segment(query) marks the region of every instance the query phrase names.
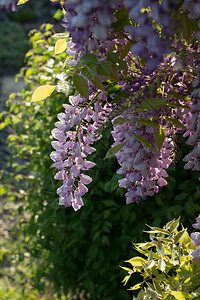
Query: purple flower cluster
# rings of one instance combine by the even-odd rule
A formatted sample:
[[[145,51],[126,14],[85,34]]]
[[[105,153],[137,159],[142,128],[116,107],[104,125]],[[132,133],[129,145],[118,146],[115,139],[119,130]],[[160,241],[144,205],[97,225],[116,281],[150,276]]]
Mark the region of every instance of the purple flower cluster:
[[[128,204],[132,202],[139,202],[141,198],[145,200],[149,196],[153,196],[155,192],[157,193],[160,187],[165,185],[168,183],[165,179],[168,175],[164,169],[168,168],[172,161],[171,156],[174,146],[170,137],[166,138],[160,153],[156,148],[154,141],[155,133],[157,129],[153,127],[140,125],[136,121],[142,118],[149,119],[153,112],[147,112],[133,113],[133,108],[121,114],[121,118],[126,118],[130,120],[123,124],[114,125],[114,130],[112,133],[115,143],[112,145],[115,146],[121,143],[125,143],[124,147],[120,151],[116,153],[116,157],[121,167],[116,173],[127,176],[119,181],[119,186],[124,188],[128,191],[126,194],[126,203]],[[154,151],[142,143],[138,141],[135,135],[144,137],[148,141],[155,147]]]
[[[170,9],[172,4],[167,1],[162,1],[161,5],[158,1],[147,0],[145,1],[129,0],[125,0],[125,4],[128,9],[129,15],[133,22],[138,24],[140,26],[132,26],[130,25],[125,28],[129,33],[132,39],[135,41],[140,40],[132,46],[131,50],[133,54],[144,59],[147,63],[146,72],[151,72],[156,69],[157,65],[161,63],[162,60],[165,53],[169,52],[171,43],[169,39],[170,35],[174,34],[174,30],[172,24]],[[153,28],[152,24],[152,20],[154,20],[163,26],[162,30],[165,37],[165,39],[161,38],[158,32]],[[143,8],[147,9],[150,7],[151,11],[150,14],[146,11],[141,11]],[[169,2],[175,2],[174,0]]]
[[[192,243],[197,247],[197,250],[190,250],[189,254],[193,257],[194,260],[199,260],[200,258],[200,232],[195,232],[191,234]],[[195,228],[200,230],[200,214],[196,219],[196,223],[192,225]]]
[[[62,186],[58,188],[57,192],[59,196],[59,205],[72,206],[75,211],[79,209],[84,205],[83,202],[82,197],[88,190],[86,186],[88,184],[92,181],[92,178],[80,172],[85,171],[93,167],[96,163],[86,160],[88,155],[96,150],[91,146],[94,141],[98,140],[100,136],[96,137],[95,132],[103,122],[110,111],[109,105],[105,104],[102,108],[100,101],[96,101],[94,105],[94,109],[89,105],[86,104],[86,99],[78,95],[78,96],[69,96],[69,104],[62,104],[65,109],[65,113],[58,114],[59,121],[55,123],[56,128],[52,129],[52,136],[57,140],[52,142],[52,147],[56,150],[51,153],[50,157],[54,162],[54,167],[58,168],[58,172],[54,178],[58,180],[63,180]]]
[[[16,3],[19,1],[15,0],[0,0],[0,9],[4,7],[8,10],[11,11],[15,11],[16,9]]]
[[[64,17],[64,21],[63,25],[69,33],[71,37],[75,47],[76,51],[91,51],[95,50],[98,46],[98,40],[102,42],[103,41],[107,40],[109,34],[110,26],[114,19],[113,12],[115,10],[118,8],[122,1],[120,0],[112,0],[108,1],[104,0],[68,0],[65,6],[66,13]]]
[[[198,74],[198,75],[193,83],[193,87],[195,88],[191,95],[191,98],[193,101],[190,111],[191,116],[189,122],[189,126],[188,130],[185,135],[185,136],[189,136],[187,143],[188,144],[194,147],[192,151],[184,157],[183,161],[187,162],[185,166],[183,167],[186,169],[190,169],[190,168],[195,171],[200,171],[200,99],[199,101],[200,93],[200,74]]]

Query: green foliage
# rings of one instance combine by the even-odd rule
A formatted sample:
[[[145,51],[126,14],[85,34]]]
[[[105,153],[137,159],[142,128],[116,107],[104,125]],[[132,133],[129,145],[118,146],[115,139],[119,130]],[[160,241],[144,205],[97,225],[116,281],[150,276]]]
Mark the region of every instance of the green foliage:
[[[93,180],[89,187],[89,193],[84,197],[85,209],[75,212],[70,208],[58,207],[58,198],[56,191],[60,184],[53,179],[55,172],[49,155],[52,150],[50,142],[52,138],[51,131],[57,119],[56,115],[62,111],[62,104],[67,102],[69,94],[75,93],[73,87],[66,89],[64,94],[55,90],[46,101],[30,103],[33,90],[42,85],[62,85],[62,81],[55,76],[70,71],[63,66],[63,59],[69,59],[65,53],[54,56],[54,49],[55,41],[52,37],[52,26],[48,24],[42,26],[39,31],[34,29],[29,36],[33,47],[26,55],[27,63],[20,73],[25,82],[25,88],[17,95],[11,95],[8,104],[11,112],[2,114],[4,119],[3,124],[11,129],[8,142],[13,154],[10,163],[13,168],[13,173],[7,178],[8,184],[5,190],[17,200],[18,194],[24,203],[18,208],[18,215],[23,214],[23,218],[19,224],[19,231],[23,231],[24,239],[20,243],[18,250],[19,263],[23,262],[24,252],[29,254],[29,267],[33,266],[34,274],[30,275],[35,288],[41,291],[47,288],[50,280],[59,297],[62,292],[67,296],[69,291],[81,298],[81,291],[85,294],[85,299],[101,299],[106,300],[129,299],[129,294],[121,285],[122,274],[117,266],[124,260],[124,253],[128,253],[132,240],[144,239],[143,231],[146,222],[158,227],[162,223],[181,214],[186,225],[191,225],[200,207],[197,201],[199,194],[197,187],[198,177],[194,172],[186,171],[181,173],[178,165],[176,170],[171,166],[170,171],[169,184],[157,195],[140,204],[126,205],[123,190],[118,185],[119,175],[114,173],[119,166],[112,157],[105,161],[106,150],[111,146],[110,129],[106,130],[102,139],[96,146],[97,151],[91,155],[91,159],[97,164],[89,173]],[[83,68],[98,64],[94,58],[86,56],[83,60]],[[113,65],[116,59],[111,52],[109,59]],[[102,83],[95,77],[96,86]],[[2,193],[6,192],[2,188]]]
[[[153,227],[149,226],[151,230],[147,231],[150,236],[150,242],[140,243],[134,244],[134,249],[142,255],[142,257],[138,256],[132,258],[126,261],[127,263],[131,264],[132,268],[121,267],[129,273],[123,280],[126,285],[130,278],[134,273],[138,273],[142,276],[140,282],[131,287],[130,290],[140,290],[137,296],[132,298],[137,300],[148,299],[162,299],[171,300],[175,299],[179,300],[194,299],[199,299],[200,295],[200,260],[194,261],[189,255],[189,250],[197,248],[192,243],[189,235],[184,227],[179,230],[179,219],[174,220],[167,223],[163,228]]]
[[[25,54],[28,49],[28,41],[26,37],[24,29],[19,23],[15,22],[3,21],[4,22],[0,22],[0,43],[1,47],[0,56],[0,64],[11,67],[11,66],[15,68],[20,68],[23,64]]]

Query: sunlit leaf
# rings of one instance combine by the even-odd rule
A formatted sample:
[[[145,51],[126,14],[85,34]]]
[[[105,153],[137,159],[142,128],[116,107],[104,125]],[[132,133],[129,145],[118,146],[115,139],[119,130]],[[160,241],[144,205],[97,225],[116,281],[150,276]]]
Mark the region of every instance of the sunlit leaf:
[[[192,295],[186,292],[176,291],[171,291],[170,294],[174,296],[177,300],[181,300],[192,299],[193,297]]]
[[[39,87],[33,92],[31,100],[31,102],[35,102],[40,101],[45,99],[52,94],[52,92],[55,90],[56,86],[57,85],[44,85]]]
[[[142,287],[140,286],[144,283],[142,282],[140,283],[139,283],[130,288],[129,290],[136,290],[140,288]]]
[[[138,257],[134,257],[129,260],[125,261],[126,262],[130,263],[133,267],[139,267],[143,266],[146,262],[146,260],[141,257],[137,256]]]
[[[56,41],[55,48],[55,55],[58,54],[59,54],[65,51],[67,47],[67,43],[65,37],[64,39],[60,39]]]
[[[25,3],[29,1],[30,0],[19,0],[17,3],[17,5],[20,5]]]

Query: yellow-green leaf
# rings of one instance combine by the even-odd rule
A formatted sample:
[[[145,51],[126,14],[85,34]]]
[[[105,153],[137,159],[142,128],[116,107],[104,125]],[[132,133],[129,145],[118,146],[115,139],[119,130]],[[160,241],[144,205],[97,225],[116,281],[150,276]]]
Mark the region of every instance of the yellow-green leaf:
[[[134,257],[130,259],[131,260],[124,261],[129,263],[134,267],[139,267],[143,266],[146,262],[146,260],[140,257]]]
[[[30,0],[19,0],[17,4],[18,5],[24,4],[25,3],[29,1]]]
[[[66,39],[60,39],[56,41],[55,48],[55,55],[58,54],[59,54],[65,51],[67,47],[67,44]]]
[[[136,290],[140,288],[142,287],[140,286],[144,283],[142,282],[137,284],[136,285],[129,289],[130,290]]]
[[[40,101],[45,99],[49,96],[50,96],[53,91],[55,90],[56,86],[57,85],[45,85],[38,87],[33,93],[31,100],[31,102],[35,102]]]
[[[125,276],[125,277],[122,282],[124,282],[124,287],[126,285],[131,276],[132,275],[129,275]]]
[[[176,291],[171,291],[171,295],[173,295],[177,300],[181,300],[192,299],[193,297],[192,295],[186,292]]]

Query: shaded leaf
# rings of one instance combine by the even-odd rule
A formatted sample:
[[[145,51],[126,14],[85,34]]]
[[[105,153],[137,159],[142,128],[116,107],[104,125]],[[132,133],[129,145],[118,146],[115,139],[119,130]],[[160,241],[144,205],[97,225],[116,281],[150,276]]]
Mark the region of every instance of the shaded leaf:
[[[161,98],[147,98],[143,100],[139,106],[139,108],[146,109],[155,109],[163,107],[167,105],[167,102]]]
[[[166,120],[174,125],[179,128],[181,128],[187,130],[187,128],[179,121],[177,119],[165,117]]]
[[[98,61],[95,55],[91,53],[90,53],[86,55],[85,55],[80,58],[80,63],[87,64],[85,65],[97,64],[98,62]]]
[[[185,96],[178,94],[180,93],[174,92],[170,92],[166,93],[170,96],[171,96],[176,99],[184,101],[188,101],[186,102],[191,101],[191,98],[186,96]]]
[[[130,122],[131,120],[126,118],[118,117],[113,121],[114,126],[115,125],[120,124],[121,125],[127,122]]]
[[[102,83],[96,75],[93,80],[90,81],[93,83],[94,87],[95,86],[99,89],[103,90],[104,88],[103,84]]]
[[[73,76],[73,81],[74,85],[77,90],[81,95],[82,96],[86,98],[88,97],[89,89],[87,82],[82,76],[75,74]]]
[[[149,126],[152,127],[159,128],[159,124],[156,124],[158,123],[151,121],[153,120],[147,119],[140,119],[138,120],[137,121],[137,122],[143,125]]]
[[[96,74],[96,67],[95,65],[91,65],[87,67],[84,67],[81,71],[82,75],[87,78],[90,79],[94,79]]]
[[[160,151],[163,145],[166,135],[165,129],[161,127],[159,127],[155,134],[155,138],[153,139],[155,139],[155,143],[159,151]]]
[[[121,150],[127,142],[126,140],[125,142],[117,144],[117,145],[112,148],[109,149],[105,157],[105,159],[106,159],[111,157]]]
[[[106,61],[102,63],[97,67],[97,73],[100,75],[104,75],[109,77],[111,72],[111,63],[108,61]]]
[[[151,143],[147,141],[144,137],[138,135],[134,135],[135,138],[140,142],[149,148],[155,151],[155,150]]]

